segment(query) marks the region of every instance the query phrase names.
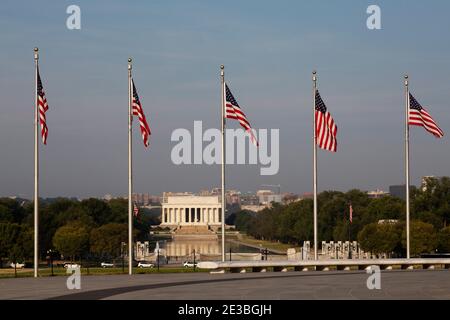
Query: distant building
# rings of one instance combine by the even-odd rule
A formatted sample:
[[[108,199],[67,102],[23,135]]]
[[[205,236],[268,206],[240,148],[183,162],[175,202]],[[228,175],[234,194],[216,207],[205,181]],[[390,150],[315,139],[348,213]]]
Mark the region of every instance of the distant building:
[[[241,202],[241,207],[246,206],[259,206],[260,202],[259,203],[259,198],[257,195],[249,193],[245,194],[243,194],[240,196]]]
[[[188,193],[179,194],[165,193],[162,202],[162,208],[161,227],[169,227],[173,229],[188,227],[207,227],[210,229],[217,230],[221,225],[221,204],[219,196],[198,196]]]
[[[141,206],[156,205],[160,204],[161,200],[161,197],[157,196],[151,195],[148,193],[134,193],[132,196],[132,201],[136,203]]]
[[[280,203],[282,202],[282,195],[280,194],[275,194],[273,191],[269,190],[258,190],[256,194],[259,198],[259,203],[263,205],[267,205],[273,203],[271,202]]]
[[[299,200],[299,196],[295,194],[291,193],[283,193],[282,196],[282,200],[284,204],[289,204],[295,202],[297,202]]]
[[[406,185],[394,185],[389,187],[389,193],[392,195],[390,196],[396,197],[401,199],[406,200]]]
[[[303,193],[300,198],[303,200],[304,199],[313,199],[314,195],[313,193]]]
[[[377,190],[367,192],[368,197],[372,199],[375,199],[385,197],[390,195],[390,193],[388,192],[377,189]]]
[[[403,200],[406,200],[406,185],[394,185],[389,187],[389,192],[391,196],[399,198]],[[411,185],[410,187],[410,191],[411,190],[417,187]]]
[[[265,205],[242,205],[241,208],[241,210],[244,210],[253,212],[257,213],[269,207]]]
[[[227,205],[241,206],[241,195],[239,191],[234,190],[230,190],[226,192],[226,199]]]

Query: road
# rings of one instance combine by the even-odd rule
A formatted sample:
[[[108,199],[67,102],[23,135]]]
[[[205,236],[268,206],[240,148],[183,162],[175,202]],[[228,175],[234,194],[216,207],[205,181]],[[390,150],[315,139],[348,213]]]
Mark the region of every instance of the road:
[[[217,274],[199,273],[173,274],[153,274],[129,276],[125,275],[103,276],[82,276],[80,290],[68,290],[66,286],[67,277],[59,277],[4,279],[0,279],[0,299],[121,299],[144,300],[168,299],[173,300],[211,300],[227,299],[240,300],[255,299],[259,300],[336,299],[450,299],[450,270],[434,271],[386,271],[381,274],[381,290],[368,290],[366,283],[369,275],[364,272],[300,272],[278,273]]]

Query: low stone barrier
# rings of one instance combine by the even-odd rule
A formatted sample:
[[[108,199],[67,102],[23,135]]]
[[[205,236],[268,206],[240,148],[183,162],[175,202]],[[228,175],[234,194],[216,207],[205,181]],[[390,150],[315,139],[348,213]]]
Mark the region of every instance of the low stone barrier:
[[[266,272],[270,271],[277,272],[286,272],[290,270],[297,271],[340,271],[365,270],[372,266],[377,266],[382,270],[429,270],[450,269],[450,259],[374,259],[372,260],[332,260],[310,261],[294,261],[290,260],[280,261],[229,261],[223,262],[211,261],[199,262],[198,267],[202,269],[208,269],[215,272],[220,271],[238,272],[242,273],[250,270],[254,272]]]

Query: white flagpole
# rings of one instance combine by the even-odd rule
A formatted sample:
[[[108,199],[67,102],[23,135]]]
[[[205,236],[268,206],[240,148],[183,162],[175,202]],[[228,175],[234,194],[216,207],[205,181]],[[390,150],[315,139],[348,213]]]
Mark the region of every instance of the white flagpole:
[[[225,88],[224,69],[224,65],[220,65],[221,73],[221,117],[222,143],[221,148],[222,146],[222,155],[221,178],[221,183],[222,181],[221,190],[221,214],[222,248],[222,261],[225,262],[225,212],[226,208],[225,189],[225,125],[226,127],[225,118]]]
[[[34,277],[37,278],[38,276],[39,250],[38,244],[39,234],[39,193],[39,156],[38,152],[39,140],[39,131],[38,127],[39,121],[38,98],[38,64],[39,56],[38,47],[34,48],[35,72],[35,104],[34,108],[35,110],[34,129],[35,133],[34,150],[34,210]]]
[[[133,275],[133,267],[132,263],[133,259],[133,238],[132,231],[133,233],[132,198],[132,119],[133,116],[132,113],[132,60],[130,57],[128,60],[128,79],[129,103],[128,110],[128,249],[129,271],[129,275]]]
[[[409,94],[409,79],[408,75],[405,75],[405,159],[406,193],[406,237],[407,249],[406,251],[407,259],[410,259],[410,179],[409,156],[409,107],[410,103]]]
[[[314,210],[314,214],[313,212],[314,218],[314,259],[318,261],[318,254],[317,219],[317,162],[317,145],[316,122],[316,118],[315,114],[316,104],[317,79],[317,72],[313,70],[313,77],[312,75],[313,85],[313,164],[313,178]]]

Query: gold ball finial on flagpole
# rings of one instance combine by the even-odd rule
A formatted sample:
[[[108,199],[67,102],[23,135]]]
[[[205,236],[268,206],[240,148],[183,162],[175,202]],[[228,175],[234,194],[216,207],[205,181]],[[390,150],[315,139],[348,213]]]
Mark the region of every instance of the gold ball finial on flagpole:
[[[39,57],[39,49],[38,47],[34,47],[34,58],[36,62],[37,62],[37,61]]]
[[[35,47],[34,50],[35,54],[36,53],[39,51],[38,47]]]
[[[128,62],[131,63],[132,62],[132,58],[128,58]]]
[[[222,65],[224,64],[220,65],[220,69],[223,70],[224,69],[224,65]]]

